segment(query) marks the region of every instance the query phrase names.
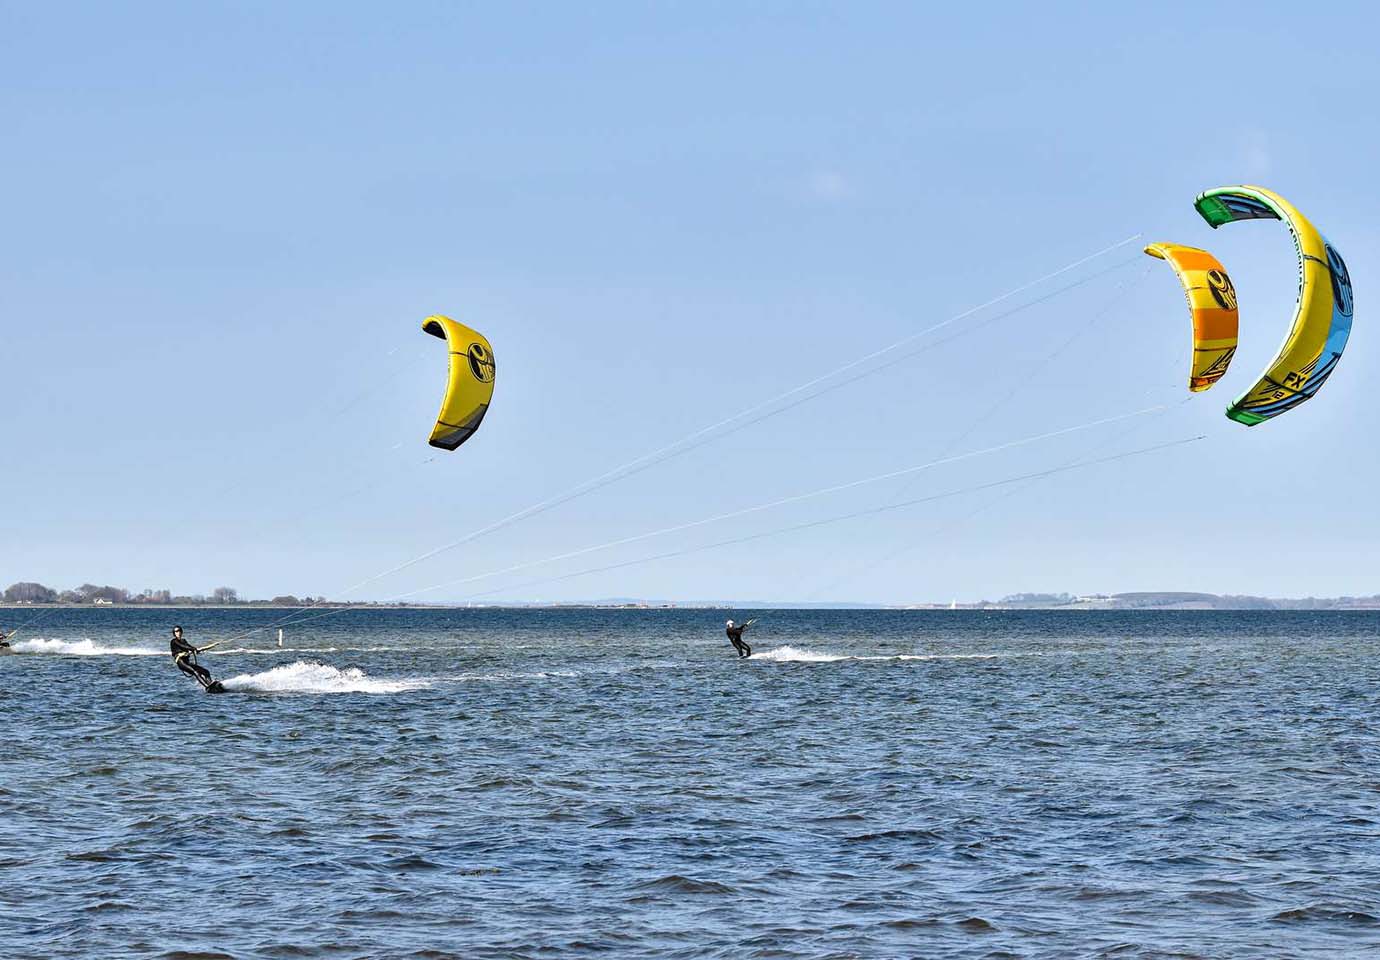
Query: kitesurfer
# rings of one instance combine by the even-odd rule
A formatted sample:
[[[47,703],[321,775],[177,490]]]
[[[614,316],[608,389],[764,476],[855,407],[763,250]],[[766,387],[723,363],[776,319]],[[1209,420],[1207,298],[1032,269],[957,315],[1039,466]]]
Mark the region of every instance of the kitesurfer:
[[[2,631],[0,631],[0,649],[10,649],[9,639],[14,635],[14,631],[7,635]]]
[[[729,619],[726,624],[726,634],[741,659],[750,657],[752,652],[750,646],[742,638],[743,634],[751,625],[754,621],[750,620],[743,624],[737,626],[733,620]]]
[[[170,649],[174,662],[180,671],[194,678],[204,688],[209,688],[214,682],[209,671],[197,663],[197,654],[201,651],[184,639],[182,626],[173,627]]]

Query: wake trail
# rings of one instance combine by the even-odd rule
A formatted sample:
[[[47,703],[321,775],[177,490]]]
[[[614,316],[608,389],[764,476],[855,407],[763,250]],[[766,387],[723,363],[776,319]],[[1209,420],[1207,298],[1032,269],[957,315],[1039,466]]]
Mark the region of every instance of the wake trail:
[[[426,649],[422,647],[413,648],[400,646],[369,646],[365,647],[353,646],[287,647],[244,647],[222,648],[207,651],[200,655],[210,657],[226,655],[257,655],[261,656],[294,653],[380,652],[403,652]]]
[[[318,694],[360,693],[375,694],[393,694],[425,689],[433,685],[430,679],[387,680],[371,677],[359,668],[340,669],[318,662],[300,660],[258,673],[238,675],[221,681],[226,692]]]
[[[563,669],[553,669],[544,671],[507,671],[462,673],[439,678],[448,682],[501,682],[531,680],[576,678],[582,675],[579,671]]]
[[[111,647],[102,645],[88,639],[70,641],[57,639],[34,638],[12,642],[11,649],[18,653],[39,654],[55,656],[77,656],[84,657],[107,656],[165,656],[168,652],[144,647]]]
[[[790,645],[784,645],[770,650],[754,653],[750,660],[783,663],[828,663],[846,661],[922,661],[945,660],[978,660],[999,659],[1011,655],[1000,653],[968,654],[907,654],[885,655],[851,655],[797,648]]]

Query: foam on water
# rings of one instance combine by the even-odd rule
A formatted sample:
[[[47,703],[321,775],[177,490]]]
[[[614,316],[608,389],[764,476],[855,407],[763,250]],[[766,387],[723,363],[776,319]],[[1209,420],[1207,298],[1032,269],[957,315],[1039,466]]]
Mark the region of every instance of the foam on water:
[[[824,663],[851,659],[846,655],[834,654],[821,651],[803,650],[789,645],[785,645],[771,650],[755,653],[751,659],[762,661],[783,662]]]
[[[165,655],[166,651],[141,647],[111,647],[98,644],[89,639],[73,640],[35,638],[24,640],[20,640],[12,642],[12,650],[21,653],[31,653],[64,656],[158,656]]]
[[[853,655],[837,654],[826,651],[806,650],[786,645],[771,650],[755,653],[751,659],[765,661],[791,663],[826,663],[842,661],[897,661],[963,659],[996,659],[1002,654],[909,654],[887,655]]]
[[[382,680],[370,677],[358,668],[340,669],[315,661],[298,661],[258,673],[240,675],[221,681],[226,691],[277,693],[362,693],[381,694],[398,693],[430,687],[430,681],[425,679],[403,680]]]
[[[373,646],[362,647],[358,646],[339,647],[335,646],[305,647],[244,647],[222,648],[206,651],[205,656],[212,656],[232,654],[241,655],[278,655],[288,653],[324,653],[347,652],[384,652],[400,649],[395,647]]]

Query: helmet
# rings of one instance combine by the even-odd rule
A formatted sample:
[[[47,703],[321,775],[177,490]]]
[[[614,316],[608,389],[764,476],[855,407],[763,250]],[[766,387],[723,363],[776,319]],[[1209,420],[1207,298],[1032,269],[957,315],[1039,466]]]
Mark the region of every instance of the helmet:
[[[731,627],[734,625],[734,620],[730,619],[726,621],[726,626]]]

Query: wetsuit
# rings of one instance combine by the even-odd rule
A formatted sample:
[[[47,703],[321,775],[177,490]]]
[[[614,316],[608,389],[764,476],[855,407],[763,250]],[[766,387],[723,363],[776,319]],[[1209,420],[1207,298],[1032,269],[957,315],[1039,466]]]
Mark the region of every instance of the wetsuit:
[[[10,645],[8,641],[14,634],[6,635],[0,632],[0,649],[9,649]]]
[[[743,633],[747,629],[748,624],[731,626],[726,628],[726,634],[737,652],[740,658],[750,657],[752,652],[750,647],[742,638]]]
[[[209,670],[199,665],[196,660],[197,649],[181,637],[174,637],[170,642],[170,650],[175,663],[180,671],[196,679],[198,683],[204,687],[209,687],[213,681]]]

